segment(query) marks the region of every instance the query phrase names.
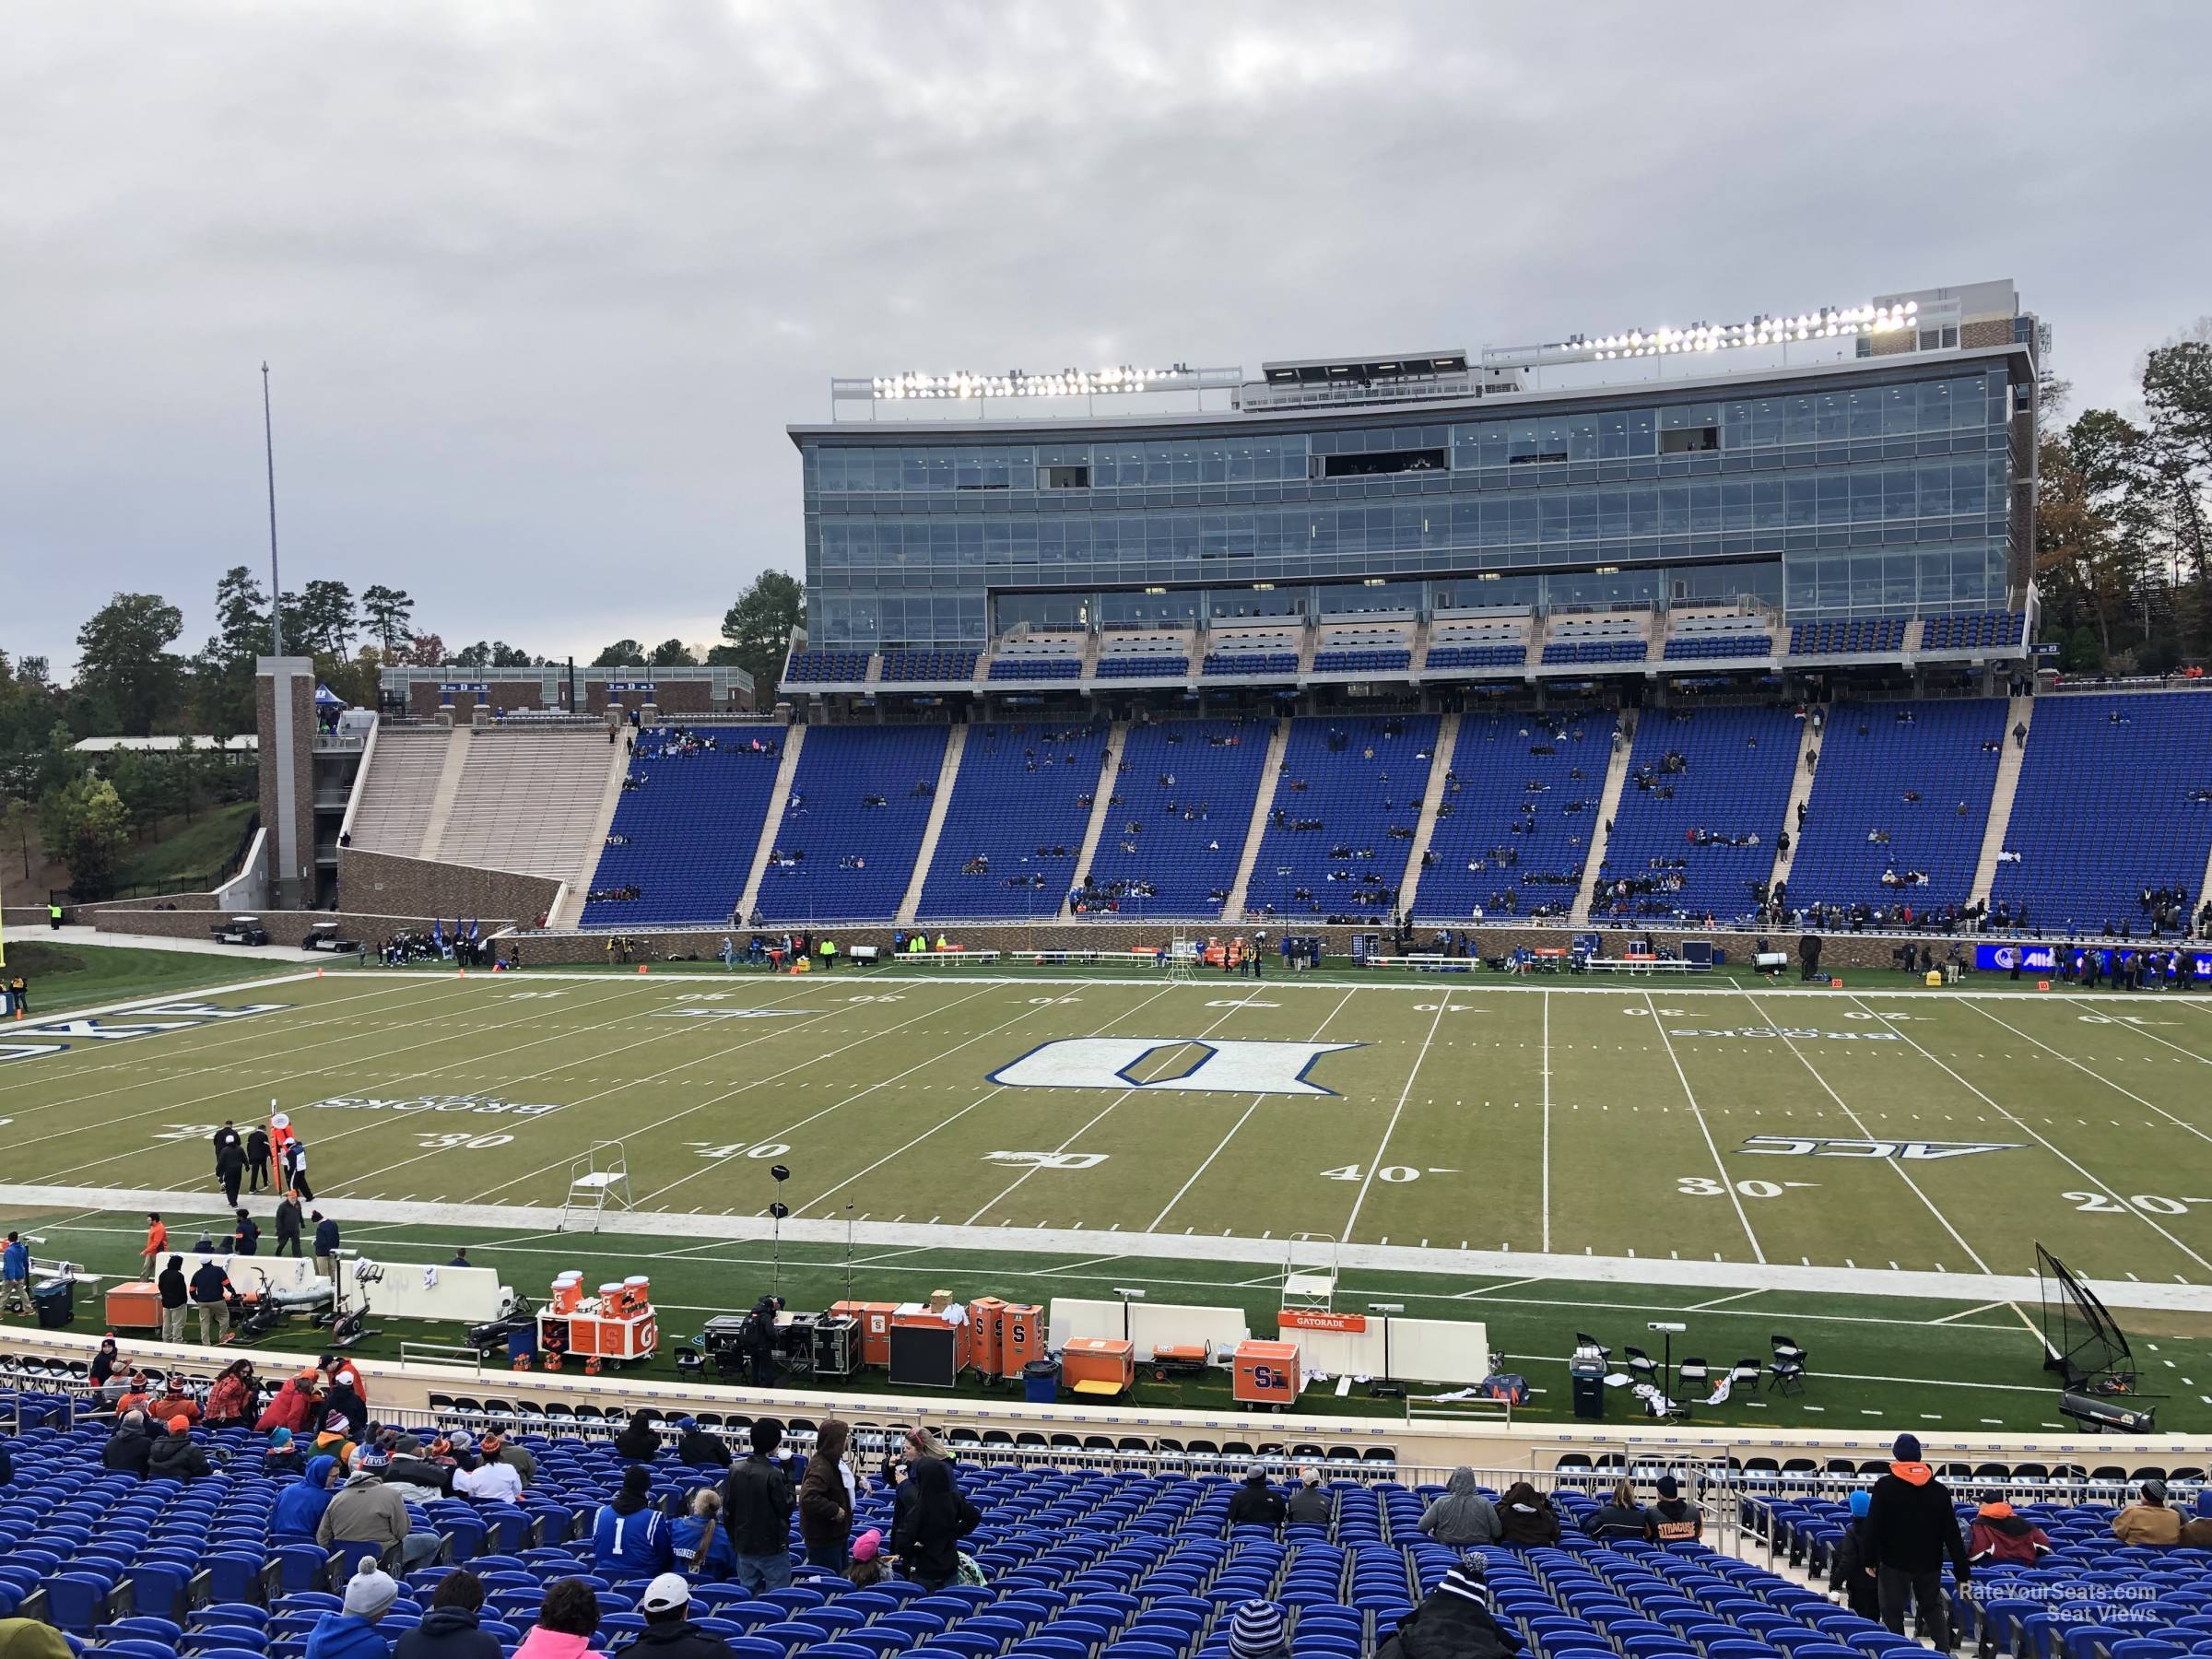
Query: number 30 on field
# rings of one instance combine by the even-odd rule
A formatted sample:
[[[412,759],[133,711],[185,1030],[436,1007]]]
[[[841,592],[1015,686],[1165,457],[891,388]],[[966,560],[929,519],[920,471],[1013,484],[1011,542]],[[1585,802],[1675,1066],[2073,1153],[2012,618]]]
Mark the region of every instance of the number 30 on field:
[[[1677,1178],[1677,1192],[1684,1195],[1724,1195],[1729,1189],[1714,1178],[1700,1177]],[[1735,1182],[1733,1190],[1745,1196],[1759,1198],[1770,1198],[1782,1195],[1783,1184],[1754,1179]]]

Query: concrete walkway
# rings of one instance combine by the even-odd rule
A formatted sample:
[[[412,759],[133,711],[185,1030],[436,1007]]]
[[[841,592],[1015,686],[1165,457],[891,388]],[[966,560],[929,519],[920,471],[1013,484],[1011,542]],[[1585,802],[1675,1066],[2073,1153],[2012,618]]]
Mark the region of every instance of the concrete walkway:
[[[330,954],[306,951],[293,946],[274,944],[263,947],[224,945],[210,937],[181,938],[102,932],[87,925],[70,924],[59,929],[18,929],[9,936],[17,944],[42,941],[76,947],[135,948],[182,953],[229,956],[243,959],[289,963],[336,960]],[[303,935],[318,917],[311,912],[280,912],[263,917],[263,924],[274,936],[280,933]],[[206,912],[212,925],[214,912]]]

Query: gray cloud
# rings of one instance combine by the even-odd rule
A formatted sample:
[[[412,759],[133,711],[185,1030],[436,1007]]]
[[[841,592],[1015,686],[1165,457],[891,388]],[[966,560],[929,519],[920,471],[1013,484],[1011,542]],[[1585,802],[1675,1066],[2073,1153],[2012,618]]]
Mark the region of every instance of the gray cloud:
[[[71,659],[76,623],[113,588],[157,588],[187,608],[189,643],[206,633],[216,573],[265,557],[256,365],[275,364],[286,573],[404,584],[451,644],[495,635],[544,652],[590,652],[615,636],[712,638],[723,606],[758,569],[799,564],[798,468],[782,425],[824,416],[830,374],[1171,358],[1254,366],[1264,356],[1508,341],[1858,300],[1883,289],[2009,275],[2053,327],[2078,404],[2123,403],[2140,350],[2210,309],[2201,83],[2212,18],[2201,6],[1737,6],[1131,4],[1052,6],[399,3],[372,6],[198,1],[17,9],[0,63],[0,646]]]

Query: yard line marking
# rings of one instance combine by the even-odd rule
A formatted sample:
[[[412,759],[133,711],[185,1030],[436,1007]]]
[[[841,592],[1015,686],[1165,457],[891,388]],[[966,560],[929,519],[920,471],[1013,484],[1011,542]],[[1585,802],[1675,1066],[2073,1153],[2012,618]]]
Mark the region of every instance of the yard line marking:
[[[1496,1285],[1459,1293],[1453,1300],[1467,1300],[1542,1281],[1537,1277],[1504,1281]]]
[[[1056,1153],[1066,1151],[1079,1138],[1139,1090],[1133,1088],[1119,1093],[1104,1107],[1053,1149]],[[1037,1165],[1024,1171],[969,1218],[968,1224],[972,1225],[982,1216],[1000,1204],[1036,1172]],[[1208,1024],[1199,1035],[1201,1039],[1209,1035],[1240,1010],[1232,1006]]]
[[[2001,1301],[1993,1301],[1932,1321],[1932,1324],[1947,1324],[1998,1307],[2011,1305]]]
[[[1719,1307],[1728,1302],[1763,1293],[1758,1289],[1747,1289],[1694,1305],[1683,1311],[1691,1312],[1701,1312]]]
[[[1210,1166],[1228,1147],[1251,1116],[1257,1111],[1266,1098],[1263,1094],[1255,1096],[1213,1149],[1190,1175],[1149,1225],[1156,1230]],[[1310,1041],[1319,1041],[1331,1022],[1356,994],[1356,990],[1347,990],[1344,996],[1316,1028]]]
[[[911,1138],[903,1144],[797,1207],[794,1213],[800,1215],[885,1165],[976,1109],[1006,1092],[1006,1085],[994,1085],[981,1096]],[[1163,987],[1124,1012],[1113,1014],[1087,1035],[1097,1036],[1125,1018],[1132,1017],[1166,994],[1167,986]],[[1041,1008],[1031,1008],[1030,1012],[1042,1012]]]
[[[1439,1002],[1399,1098],[1387,1123],[1376,1153],[1371,1161],[1340,1238],[1340,1242],[1348,1241],[1394,1130],[1434,1039],[1442,1016],[1450,1008],[1453,993],[1447,992]]]
[[[1543,1092],[1542,1102],[1541,1205],[1541,1250],[1547,1253],[1551,1251],[1550,1152],[1551,1128],[1551,1068],[1549,1063],[1549,1035],[1550,992],[1547,988],[1543,994],[1540,1066]]]
[[[1712,1156],[1723,1187],[1727,1194],[1759,1263],[1764,1265],[1766,1258],[1745,1212],[1731,1174],[1721,1157],[1671,1041],[1671,1036],[1651,994],[1647,990],[1644,994],[1652,1023],[1658,1030],[1685,1094],[1686,1100]]]
[[[2109,1088],[2205,1141],[2212,1142],[2212,1135],[2124,1088],[2109,1077],[2084,1065],[2062,1052],[1977,1007],[1975,1011],[2050,1053],[2073,1068],[2103,1083]]]
[[[1863,1139],[1872,1140],[1876,1138],[1864,1122],[1819,1072],[1795,1041],[1785,1035],[1772,1018],[1762,1011],[1759,1014],[1802,1064],[1806,1072],[1852,1123]],[[1897,1159],[1884,1159],[1983,1274],[1992,1271],[1984,1260],[1974,1250]],[[1758,1009],[1758,1002],[1747,991],[1746,997]]]
[[[2186,1245],[2149,1215],[2123,1200],[2115,1190],[2048,1140],[2023,1120],[1941,1060],[1904,1030],[1899,1030],[1900,1038],[2006,1120],[2013,1123],[2101,1193],[2141,1221],[2196,1265],[2212,1271],[2212,1262]],[[1864,1001],[1855,996],[1851,999],[1867,1013]]]

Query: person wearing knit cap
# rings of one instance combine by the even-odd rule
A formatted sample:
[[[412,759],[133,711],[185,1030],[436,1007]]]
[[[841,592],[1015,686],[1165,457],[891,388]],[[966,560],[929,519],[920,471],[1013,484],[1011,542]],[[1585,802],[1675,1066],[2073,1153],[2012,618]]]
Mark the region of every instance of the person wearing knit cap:
[[[1917,1437],[1908,1432],[1897,1437],[1889,1471],[1877,1481],[1871,1492],[1867,1523],[1867,1553],[1874,1566],[1881,1621],[1894,1633],[1903,1635],[1906,1604],[1913,1605],[1920,1624],[1940,1652],[1950,1649],[1947,1611],[1942,1586],[1942,1565],[1947,1555],[1958,1586],[1970,1583],[1971,1566],[1956,1519],[1952,1494],[1924,1460]]]
[[[868,1588],[883,1582],[888,1574],[883,1553],[883,1534],[878,1530],[871,1527],[854,1538],[852,1547],[852,1558],[846,1572],[847,1579],[857,1588]]]
[[[1266,1467],[1264,1463],[1255,1462],[1248,1466],[1244,1481],[1230,1499],[1227,1519],[1230,1526],[1258,1525],[1275,1529],[1280,1526],[1286,1515],[1286,1503],[1269,1486]]]
[[[340,1613],[324,1613],[307,1640],[306,1659],[389,1659],[390,1646],[375,1627],[398,1598],[398,1587],[394,1580],[380,1569],[373,1555],[363,1554],[353,1577],[345,1584]]]
[[[148,1479],[173,1479],[186,1482],[213,1473],[206,1453],[191,1438],[192,1423],[181,1414],[169,1419],[166,1433],[156,1437],[149,1450],[147,1476]]]
[[[1678,1480],[1670,1474],[1661,1476],[1656,1483],[1657,1501],[1646,1514],[1646,1535],[1650,1541],[1662,1545],[1699,1542],[1702,1533],[1702,1515],[1694,1503],[1681,1497]]]
[[[1981,1504],[1970,1529],[1968,1547],[1970,1558],[1977,1568],[1989,1563],[2032,1565],[2053,1548],[2047,1535],[2033,1523],[2015,1513],[2009,1502],[2000,1500]]]
[[[1519,1638],[1498,1624],[1490,1613],[1486,1560],[1478,1552],[1470,1549],[1379,1649],[1378,1659],[1504,1659],[1522,1651]]]
[[[644,1577],[666,1571],[673,1566],[672,1535],[666,1515],[650,1502],[652,1475],[646,1465],[633,1464],[625,1469],[621,1485],[614,1499],[598,1509],[593,1530],[594,1560],[599,1574],[609,1579]]]
[[[1238,1604],[1232,1613],[1229,1641],[1230,1659],[1288,1659],[1287,1623],[1283,1609],[1272,1601],[1256,1597]]]
[[[2163,1482],[2154,1478],[2143,1480],[2138,1501],[2119,1511],[2112,1522],[2112,1532],[2123,1545],[2169,1548],[2180,1544],[2182,1528],[2180,1514],[2166,1502],[2167,1493]]]
[[[1880,1618],[1875,1559],[1870,1551],[1867,1518],[1871,1505],[1871,1493],[1863,1488],[1853,1490],[1847,1502],[1851,1519],[1831,1554],[1830,1588],[1842,1592],[1852,1611],[1871,1621],[1877,1621]]]

